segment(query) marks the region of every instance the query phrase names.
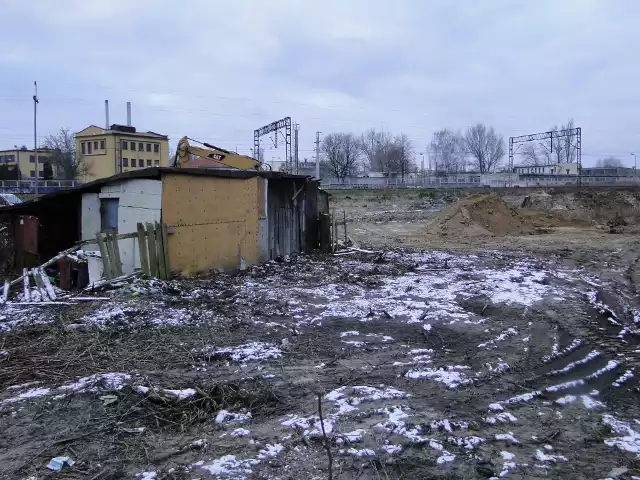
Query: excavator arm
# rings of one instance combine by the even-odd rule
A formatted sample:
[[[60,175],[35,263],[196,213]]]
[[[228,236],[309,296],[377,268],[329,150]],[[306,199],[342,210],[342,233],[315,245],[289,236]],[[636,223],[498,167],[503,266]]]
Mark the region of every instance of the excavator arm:
[[[188,137],[184,136],[179,142],[174,162],[174,167],[184,168],[192,155],[205,158],[209,158],[233,168],[244,170],[262,170],[262,163],[250,157],[231,152],[207,143],[201,143],[208,148],[197,147],[190,145]]]

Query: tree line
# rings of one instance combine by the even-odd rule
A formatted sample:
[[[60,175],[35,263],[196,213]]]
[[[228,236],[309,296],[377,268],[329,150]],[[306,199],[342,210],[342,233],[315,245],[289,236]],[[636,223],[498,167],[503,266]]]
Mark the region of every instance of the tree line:
[[[321,146],[325,167],[333,177],[342,180],[361,171],[373,171],[397,175],[404,181],[408,174],[418,171],[415,155],[415,147],[407,135],[403,133],[398,134],[370,129],[360,135],[349,133],[332,133],[324,137]],[[468,128],[464,134],[447,129],[435,132],[427,151],[421,154],[430,156],[436,171],[453,173],[465,170],[469,167],[482,173],[495,172],[505,154],[504,138],[492,128],[480,123]]]

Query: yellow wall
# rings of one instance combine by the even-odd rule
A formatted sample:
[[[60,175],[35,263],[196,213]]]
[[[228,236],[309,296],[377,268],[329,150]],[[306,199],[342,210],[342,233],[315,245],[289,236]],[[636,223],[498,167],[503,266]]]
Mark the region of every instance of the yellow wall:
[[[1,165],[19,165],[22,179],[26,180],[35,179],[35,155],[33,150],[17,150],[12,150],[0,151],[0,156],[2,160]],[[51,152],[40,150],[38,152],[38,156],[41,160],[38,166],[38,171],[43,173],[43,163],[51,154]],[[42,173],[39,173],[40,179],[42,179]],[[33,157],[34,162],[31,162],[31,157]],[[8,156],[11,160],[7,161]],[[33,171],[34,175],[30,176]]]
[[[258,217],[260,210],[260,205],[264,203],[264,192],[259,197],[258,178],[242,179],[166,174],[163,179],[162,200],[162,220],[174,233],[170,234],[168,241],[171,270],[184,275],[220,268],[227,270],[239,269],[241,257],[248,266],[259,262],[258,232]]]
[[[88,167],[88,172],[81,180],[86,182],[114,175],[120,173],[152,166],[169,166],[169,147],[167,138],[153,137],[104,129],[92,126],[76,134],[76,150]],[[135,150],[131,150],[131,143],[135,143]],[[89,153],[89,143],[91,143],[91,153]],[[154,151],[157,145],[158,152]],[[139,165],[142,159],[142,166]],[[127,148],[123,148],[125,143]]]

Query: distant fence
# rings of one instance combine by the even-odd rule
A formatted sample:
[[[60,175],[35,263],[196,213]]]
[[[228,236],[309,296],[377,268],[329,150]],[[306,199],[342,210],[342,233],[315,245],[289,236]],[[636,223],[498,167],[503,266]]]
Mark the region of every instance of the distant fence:
[[[4,180],[0,182],[0,193],[35,193],[36,181],[34,180]],[[74,180],[42,180],[37,181],[38,189],[38,193],[48,193],[63,189],[71,188],[81,184],[82,183]]]

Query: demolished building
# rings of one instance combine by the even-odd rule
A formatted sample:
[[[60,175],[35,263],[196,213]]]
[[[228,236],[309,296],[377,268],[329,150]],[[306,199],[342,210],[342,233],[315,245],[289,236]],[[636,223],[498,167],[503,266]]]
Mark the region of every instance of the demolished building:
[[[160,222],[167,225],[169,263],[173,274],[185,275],[212,270],[233,270],[287,255],[312,251],[318,247],[318,182],[308,177],[275,172],[157,167],[128,172],[102,179],[73,188],[42,196],[34,200],[3,208],[0,213],[13,230],[15,265],[17,269],[33,267],[80,242],[95,240],[97,233],[116,230],[118,234],[135,233],[138,223]],[[122,271],[127,274],[141,267],[141,261],[136,237],[119,240]],[[84,245],[85,250],[98,250],[97,242]]]

